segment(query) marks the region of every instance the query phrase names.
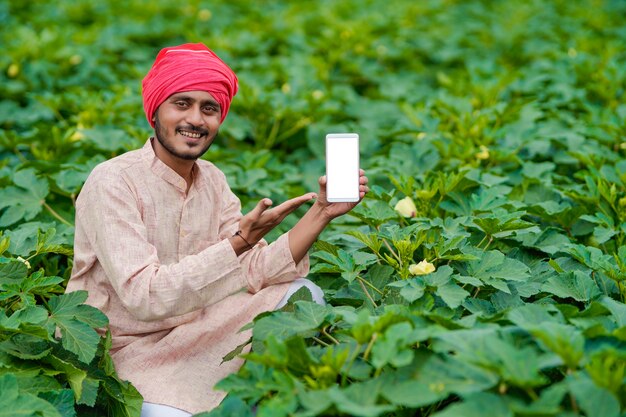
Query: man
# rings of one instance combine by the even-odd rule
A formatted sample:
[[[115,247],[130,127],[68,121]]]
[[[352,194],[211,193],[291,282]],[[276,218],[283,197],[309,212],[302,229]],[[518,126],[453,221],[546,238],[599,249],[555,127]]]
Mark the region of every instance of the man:
[[[113,344],[111,352],[119,377],[131,381],[143,396],[146,403],[142,415],[186,415],[214,408],[225,395],[212,389],[215,383],[241,366],[241,359],[221,364],[222,357],[249,337],[249,332],[238,333],[239,329],[261,312],[273,310],[288,291],[294,280],[307,274],[309,266],[307,252],[322,230],[332,219],[349,211],[356,203],[327,203],[325,195],[325,178],[320,178],[320,194],[308,193],[271,208],[272,202],[265,198],[249,213],[242,217],[239,201],[230,190],[223,174],[213,164],[199,159],[211,145],[237,91],[237,78],[230,68],[203,44],[187,44],[163,49],[143,82],[144,111],[156,134],[139,150],[132,151],[96,166],[86,182],[76,204],[76,229],[74,267],[66,291],[88,290],[90,304],[102,310],[109,318]],[[269,246],[262,238],[295,209],[314,198],[314,204],[294,227]],[[361,199],[368,190],[366,177],[361,171]]]

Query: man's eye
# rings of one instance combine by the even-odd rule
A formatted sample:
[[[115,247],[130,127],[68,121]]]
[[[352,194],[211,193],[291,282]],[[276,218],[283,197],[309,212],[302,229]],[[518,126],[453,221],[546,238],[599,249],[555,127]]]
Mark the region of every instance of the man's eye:
[[[177,101],[175,104],[180,107],[187,107],[188,105],[188,103],[183,101]]]
[[[204,111],[207,112],[217,112],[218,110],[216,106],[206,106],[205,108],[204,106]]]

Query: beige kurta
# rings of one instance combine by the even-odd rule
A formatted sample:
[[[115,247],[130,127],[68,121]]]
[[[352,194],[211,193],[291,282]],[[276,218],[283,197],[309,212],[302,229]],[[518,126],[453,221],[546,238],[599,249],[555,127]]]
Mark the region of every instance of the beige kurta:
[[[218,405],[226,394],[212,389],[215,383],[240,367],[243,361],[238,359],[220,364],[223,356],[250,337],[250,332],[237,332],[260,313],[274,308],[294,279],[308,274],[308,257],[296,265],[289,250],[288,236],[284,235],[270,245],[262,241],[253,249],[237,257],[227,238],[237,231],[241,216],[240,203],[228,186],[223,173],[208,161],[198,160],[195,166],[193,183],[187,194],[184,179],[157,158],[149,140],[142,149],[129,152],[97,166],[87,180],[77,200],[74,266],[66,291],[85,290],[89,292],[88,303],[102,310],[108,317],[113,338],[112,357],[121,378],[131,381],[148,402],[169,405],[194,413],[210,409]]]

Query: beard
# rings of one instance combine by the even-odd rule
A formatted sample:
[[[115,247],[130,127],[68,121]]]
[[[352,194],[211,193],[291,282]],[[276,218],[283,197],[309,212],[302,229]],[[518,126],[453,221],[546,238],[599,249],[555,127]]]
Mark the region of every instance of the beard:
[[[202,148],[195,151],[192,149],[187,153],[183,153],[177,150],[172,142],[167,137],[166,129],[161,126],[159,120],[158,115],[155,115],[154,125],[155,123],[155,135],[160,144],[172,155],[183,160],[196,160],[202,156],[209,148],[214,140],[217,136],[217,131],[214,136],[211,141],[210,139]],[[204,129],[200,129],[192,126],[186,126],[184,130],[202,134],[208,136],[209,134],[208,130]],[[175,132],[180,128],[176,127]]]

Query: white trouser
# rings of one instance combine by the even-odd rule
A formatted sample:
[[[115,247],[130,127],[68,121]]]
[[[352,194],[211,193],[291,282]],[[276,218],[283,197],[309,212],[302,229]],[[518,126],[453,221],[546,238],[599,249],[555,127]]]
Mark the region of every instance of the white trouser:
[[[299,278],[293,281],[284,297],[280,300],[275,308],[277,310],[285,306],[292,295],[303,287],[306,287],[311,293],[313,301],[319,304],[326,305],[321,288],[308,279],[303,278]],[[184,411],[170,406],[152,403],[144,402],[142,408],[141,417],[189,417],[193,415]]]
[[[307,288],[311,294],[312,300],[316,303],[321,305],[325,305],[324,295],[322,289],[311,281],[305,278],[299,278],[293,281],[284,297],[280,300],[275,308],[277,310],[285,306],[292,295],[303,287]]]
[[[190,417],[192,414],[176,408],[165,405],[144,402],[142,406],[141,417]]]

